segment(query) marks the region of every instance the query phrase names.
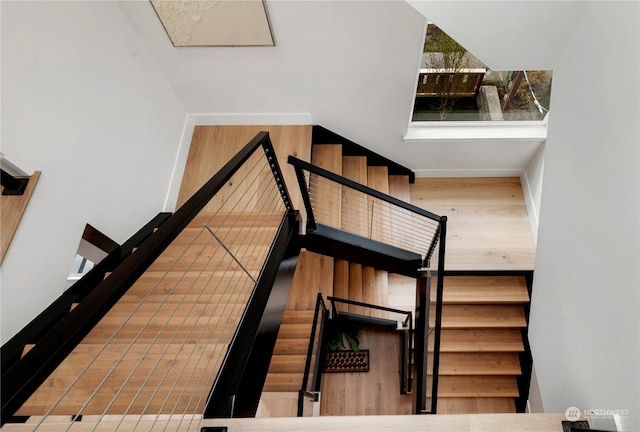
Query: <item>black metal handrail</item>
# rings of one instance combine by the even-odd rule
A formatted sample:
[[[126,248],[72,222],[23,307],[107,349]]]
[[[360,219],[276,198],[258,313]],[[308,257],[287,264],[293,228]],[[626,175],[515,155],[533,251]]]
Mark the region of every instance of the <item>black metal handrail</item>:
[[[318,226],[317,213],[314,207],[323,204],[319,202],[313,203],[311,185],[304,173],[305,171],[333,183],[349,189],[368,197],[367,200],[372,200],[371,209],[364,210],[371,213],[372,218],[374,200],[390,207],[379,211],[389,214],[382,216],[383,222],[390,223],[396,221],[407,233],[411,232],[419,238],[423,236],[427,237],[424,243],[424,250],[412,250],[422,256],[423,266],[429,267],[431,257],[434,252],[440,236],[440,223],[447,218],[438,215],[406,202],[309,163],[292,156],[288,156],[288,163],[294,166],[307,214],[307,231],[314,231]],[[411,249],[405,245],[398,245],[398,247],[409,250]],[[385,242],[395,247],[392,239]],[[416,238],[410,240],[415,243]]]
[[[415,316],[415,350],[414,355],[416,375],[414,382],[415,405],[415,414],[436,413],[437,403],[440,339],[442,323],[442,302],[444,283],[445,249],[447,217],[438,215],[296,158],[290,155],[287,162],[294,166],[307,214],[307,230],[309,234],[325,224],[317,220],[319,216],[330,216],[334,213],[323,206],[327,202],[338,202],[353,213],[364,210],[366,215],[355,216],[367,222],[370,232],[364,234],[371,236],[375,204],[377,203],[378,220],[385,223],[379,229],[383,233],[374,240],[421,255],[422,269],[415,269],[414,277],[418,277],[419,292]],[[429,289],[434,278],[436,292],[434,328],[429,328],[428,315],[432,300],[423,294]],[[431,372],[427,369],[429,338],[433,338],[434,351]],[[397,228],[404,230],[399,244],[394,244]],[[431,269],[431,276],[425,280],[418,274],[427,269]],[[431,260],[437,249],[437,265],[433,269]],[[331,197],[331,193],[344,194],[347,190],[349,194],[345,200],[344,195]],[[345,230],[343,218],[335,228]],[[362,232],[350,232],[350,235],[363,236]],[[426,383],[430,373],[432,377],[431,386]],[[354,204],[354,196],[358,196],[361,202]],[[323,210],[318,214],[315,210],[316,206]],[[312,192],[316,194],[314,203],[312,197]]]
[[[229,180],[259,148],[263,148],[274,176],[287,213],[285,217],[289,222],[284,224],[291,233],[294,229],[292,221],[295,217],[291,202],[268,133],[260,132],[227,163],[153,233],[140,244],[134,254],[129,254],[112,272],[107,278],[101,281],[78,303],[76,307],[48,330],[28,353],[2,371],[1,394],[2,403],[0,420],[3,425],[98,322],[207,204],[225,185]]]
[[[328,311],[321,294],[322,293],[318,293],[309,343],[306,360],[302,384],[298,399],[298,409],[297,413],[299,417],[303,416],[304,408],[304,399],[310,399],[317,400],[317,394],[320,390],[320,378],[319,371],[321,348],[324,326]],[[310,383],[309,378],[311,373],[313,373],[313,378]]]

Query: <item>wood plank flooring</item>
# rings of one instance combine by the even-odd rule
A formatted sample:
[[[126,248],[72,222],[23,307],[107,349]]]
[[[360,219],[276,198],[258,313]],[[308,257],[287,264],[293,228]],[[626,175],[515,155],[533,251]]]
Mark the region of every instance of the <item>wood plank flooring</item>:
[[[507,269],[530,270],[534,269],[535,249],[526,211],[520,180],[515,178],[418,178],[411,188],[411,203],[440,215],[448,216],[445,268],[467,270],[496,270]]]

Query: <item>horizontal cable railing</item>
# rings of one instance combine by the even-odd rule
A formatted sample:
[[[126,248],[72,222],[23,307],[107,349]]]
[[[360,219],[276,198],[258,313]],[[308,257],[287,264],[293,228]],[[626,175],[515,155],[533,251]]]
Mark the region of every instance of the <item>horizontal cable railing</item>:
[[[179,427],[188,428],[206,410],[211,387],[225,362],[246,363],[242,353],[230,359],[233,347],[245,343],[238,335],[257,332],[255,316],[263,312],[277,268],[268,265],[285,250],[280,239],[290,237],[295,216],[268,134],[262,131],[147,239],[11,368],[12,375],[2,376],[2,420],[15,416],[34,416],[33,429],[46,428],[48,416],[64,415],[78,419],[82,416],[100,420],[111,414],[130,420],[132,416],[167,415],[181,419]],[[117,421],[113,430],[134,430],[129,422],[125,428]]]
[[[311,233],[324,226],[417,254],[421,257],[422,269],[414,268],[411,274],[419,280],[419,297],[416,305],[414,353],[415,365],[415,378],[411,379],[416,399],[414,406],[416,414],[436,413],[437,402],[440,340],[442,321],[442,298],[444,283],[445,250],[447,217],[440,216],[294,157],[290,156],[287,162],[294,166],[307,213],[307,232]],[[434,302],[423,294],[430,290],[431,278],[425,278],[420,274],[429,268],[435,282],[436,297]],[[430,309],[434,309],[433,321],[428,319]],[[356,255],[365,250],[352,248]],[[362,305],[350,305],[357,311]],[[431,345],[433,354],[428,355]],[[389,254],[382,259],[391,259]],[[359,256],[352,256],[356,261]],[[402,271],[407,269],[398,266]],[[395,251],[385,249],[391,253]]]
[[[295,167],[307,211],[308,222],[307,226],[308,230],[314,230],[318,224],[327,226],[418,254],[422,257],[423,266],[428,266],[438,242],[442,217],[378,191],[291,156],[287,160]]]

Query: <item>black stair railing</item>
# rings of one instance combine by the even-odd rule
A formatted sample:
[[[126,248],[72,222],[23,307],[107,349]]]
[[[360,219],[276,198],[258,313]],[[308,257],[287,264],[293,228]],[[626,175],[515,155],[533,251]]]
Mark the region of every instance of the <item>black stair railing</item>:
[[[329,312],[324,301],[321,293],[318,293],[314,314],[312,327],[306,359],[302,385],[298,397],[298,408],[297,415],[300,417],[313,415],[309,408],[308,403],[312,403],[317,402],[321,384],[320,365],[323,336],[325,323],[329,316]]]
[[[89,293],[72,298],[75,308],[61,317],[47,318],[47,329],[28,327],[28,341],[35,344],[27,353],[19,357],[13,354],[4,358],[6,353],[20,350],[13,347],[15,343],[3,347],[3,362],[1,388],[2,404],[0,418],[3,424],[8,421],[29,397],[47,378],[135,282],[203,209],[211,203],[221,190],[233,182],[247,170],[258,170],[252,177],[264,186],[271,176],[270,208],[264,207],[268,213],[272,213],[271,206],[277,206],[281,221],[261,270],[246,276],[256,283],[226,356],[225,364],[233,363],[245,369],[252,367],[251,362],[256,356],[255,350],[247,350],[242,347],[247,339],[254,342],[258,339],[263,314],[270,302],[271,291],[279,274],[292,273],[291,266],[285,258],[295,255],[296,243],[291,241],[297,233],[297,212],[293,208],[268,132],[260,132],[174,213],[158,224],[154,222],[154,227],[136,247],[135,253],[127,252],[126,256],[118,257],[118,261],[107,278],[95,277],[98,272],[89,273],[85,276],[94,286],[81,279],[69,292],[82,285]],[[58,310],[65,309],[70,299],[66,297],[54,305],[55,310],[50,315],[59,315]],[[258,149],[263,149],[264,154],[258,168],[248,166],[260,157]],[[233,389],[238,389],[236,382],[244,378],[236,375],[235,379],[226,379]],[[210,403],[205,411],[212,411]]]
[[[400,381],[400,394],[407,394],[412,393],[413,389],[413,380],[414,348],[413,344],[414,328],[413,312],[409,311],[340,298],[330,296],[326,298],[331,304],[331,319],[347,319],[351,321],[360,322],[366,325],[375,325],[388,327],[400,332],[401,342],[401,347],[400,356],[401,360]]]
[[[295,167],[297,177],[307,212],[307,231],[315,231],[320,224],[420,255],[422,266],[428,266],[439,240],[441,227],[447,217],[437,215],[428,211],[299,159],[289,155],[288,162]]]
[[[418,284],[415,317],[415,376],[413,380],[414,398],[414,410],[415,414],[436,413],[437,401],[440,340],[442,316],[442,296],[444,285],[445,250],[447,217],[438,215],[291,156],[287,162],[294,166],[307,214],[307,237],[313,234],[339,231],[347,234],[350,244],[358,243],[361,248],[351,248],[353,256],[340,259],[359,260],[358,254],[367,252],[365,243],[352,240],[356,238],[366,239],[372,246],[383,245],[388,247],[377,247],[381,253],[374,260],[383,265],[393,262],[391,271],[417,278]],[[432,282],[436,293],[434,303],[430,296]],[[401,252],[407,252],[419,258],[417,263],[408,255]],[[331,255],[335,250],[325,246],[326,253]],[[430,309],[434,309],[434,314],[429,316]]]

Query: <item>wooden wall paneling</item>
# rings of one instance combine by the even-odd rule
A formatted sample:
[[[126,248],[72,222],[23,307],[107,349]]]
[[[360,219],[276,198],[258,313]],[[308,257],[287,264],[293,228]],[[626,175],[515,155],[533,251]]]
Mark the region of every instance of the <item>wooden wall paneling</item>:
[[[0,207],[0,229],[1,233],[0,238],[0,264],[2,263],[14,236],[17,230],[23,215],[32,196],[38,181],[41,175],[41,171],[35,171],[30,177],[23,195],[2,195],[0,198],[1,202]]]

